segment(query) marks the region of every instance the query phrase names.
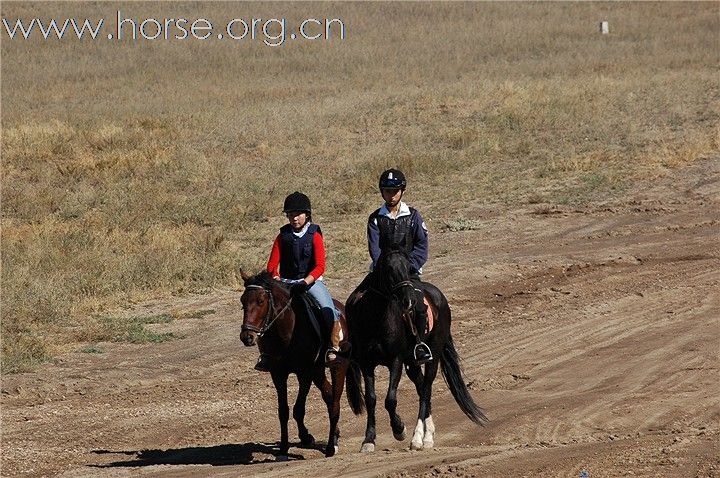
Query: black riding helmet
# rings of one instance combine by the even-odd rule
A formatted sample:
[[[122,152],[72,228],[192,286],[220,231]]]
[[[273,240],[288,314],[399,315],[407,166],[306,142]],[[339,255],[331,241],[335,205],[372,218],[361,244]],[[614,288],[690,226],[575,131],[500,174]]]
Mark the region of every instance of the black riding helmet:
[[[403,172],[397,169],[388,169],[382,173],[379,179],[379,189],[381,190],[385,188],[405,190],[407,185],[407,182]]]
[[[310,214],[311,212],[311,206],[310,199],[304,194],[297,191],[286,197],[284,202],[283,209],[283,213],[286,213],[294,211],[303,212]]]

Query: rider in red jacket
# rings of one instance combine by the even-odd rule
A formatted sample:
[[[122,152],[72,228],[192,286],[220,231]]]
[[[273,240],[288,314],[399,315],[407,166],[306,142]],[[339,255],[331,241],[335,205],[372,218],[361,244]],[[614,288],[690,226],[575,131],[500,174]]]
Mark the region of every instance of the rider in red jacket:
[[[326,356],[326,365],[330,366],[337,360],[342,334],[339,316],[322,276],[325,270],[325,249],[321,228],[316,224],[312,223],[310,199],[304,194],[295,191],[285,199],[283,210],[288,220],[288,224],[284,225],[274,241],[266,269],[277,279],[291,283],[291,293],[295,296],[306,291],[317,300],[327,321],[333,324],[330,336],[330,343]],[[255,368],[261,371],[270,371],[273,360],[266,353],[262,353]]]

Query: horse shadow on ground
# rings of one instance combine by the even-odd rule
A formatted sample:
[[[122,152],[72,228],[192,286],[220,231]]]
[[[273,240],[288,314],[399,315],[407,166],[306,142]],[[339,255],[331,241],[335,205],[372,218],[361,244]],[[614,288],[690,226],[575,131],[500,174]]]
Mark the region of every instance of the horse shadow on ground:
[[[100,455],[113,454],[133,456],[129,459],[108,463],[88,465],[98,468],[129,467],[138,467],[160,465],[209,465],[214,466],[237,465],[250,465],[289,460],[305,460],[304,455],[289,453],[285,455],[280,455],[279,443],[261,443],[250,442],[242,444],[231,444],[203,447],[192,447],[162,450],[139,450],[131,451],[95,450],[91,452]],[[298,443],[290,445],[298,448],[324,450],[324,444],[318,443],[304,448]],[[256,459],[255,454],[262,455]]]

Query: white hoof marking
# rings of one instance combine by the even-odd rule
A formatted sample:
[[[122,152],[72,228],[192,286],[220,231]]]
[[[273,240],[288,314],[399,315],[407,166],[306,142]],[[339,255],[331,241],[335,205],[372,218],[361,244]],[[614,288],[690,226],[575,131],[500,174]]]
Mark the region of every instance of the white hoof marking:
[[[425,421],[425,431],[423,439],[423,448],[434,448],[434,442],[435,426],[431,415]]]
[[[372,443],[363,443],[361,450],[362,453],[369,453],[374,452],[375,448],[375,445]]]
[[[419,419],[415,428],[411,444],[411,449],[418,450],[422,449],[423,445],[423,439],[425,431],[425,427],[423,421]]]

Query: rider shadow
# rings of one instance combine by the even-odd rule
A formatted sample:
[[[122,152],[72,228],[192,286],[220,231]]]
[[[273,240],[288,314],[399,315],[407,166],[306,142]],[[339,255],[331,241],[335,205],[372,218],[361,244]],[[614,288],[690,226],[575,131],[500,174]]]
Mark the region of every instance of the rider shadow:
[[[132,467],[139,467],[159,465],[209,465],[214,466],[237,465],[250,465],[289,460],[305,460],[304,456],[297,454],[289,453],[284,456],[280,454],[278,442],[271,444],[250,442],[242,444],[232,444],[204,447],[193,447],[163,450],[142,450],[130,451],[92,450],[96,454],[116,454],[134,456],[129,459],[102,464],[88,465],[97,468]],[[322,450],[318,443],[306,448]],[[270,456],[256,459],[255,454],[266,455]],[[299,443],[295,446],[300,447]]]

